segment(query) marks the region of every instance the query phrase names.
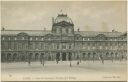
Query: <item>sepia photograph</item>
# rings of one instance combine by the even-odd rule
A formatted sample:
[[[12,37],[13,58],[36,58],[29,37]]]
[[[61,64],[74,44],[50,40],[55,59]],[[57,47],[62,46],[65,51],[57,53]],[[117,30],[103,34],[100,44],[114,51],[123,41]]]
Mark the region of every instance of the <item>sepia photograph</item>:
[[[28,81],[86,81],[84,82],[93,81],[116,81],[116,82],[120,81],[127,82],[127,1],[1,1],[1,81],[3,82],[10,81],[14,82],[15,81],[23,81],[21,82]]]

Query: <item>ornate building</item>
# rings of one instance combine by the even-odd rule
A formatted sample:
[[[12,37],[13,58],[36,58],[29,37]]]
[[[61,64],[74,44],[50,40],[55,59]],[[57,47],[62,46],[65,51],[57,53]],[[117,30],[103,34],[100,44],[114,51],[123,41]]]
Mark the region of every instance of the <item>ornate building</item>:
[[[2,62],[13,61],[27,61],[30,57],[31,61],[38,61],[43,56],[45,60],[53,61],[54,60],[58,59],[64,61],[71,60],[69,59],[76,60],[98,60],[100,56],[101,57],[105,59],[116,59],[114,60],[126,59],[127,57],[127,33],[118,32],[116,31],[108,32],[104,32],[84,31],[80,31],[79,29],[76,31],[74,31],[74,25],[72,21],[67,15],[63,14],[58,14],[58,16],[54,19],[53,17],[52,22],[53,22],[51,31],[49,30],[10,30],[2,29],[1,32],[1,56]]]

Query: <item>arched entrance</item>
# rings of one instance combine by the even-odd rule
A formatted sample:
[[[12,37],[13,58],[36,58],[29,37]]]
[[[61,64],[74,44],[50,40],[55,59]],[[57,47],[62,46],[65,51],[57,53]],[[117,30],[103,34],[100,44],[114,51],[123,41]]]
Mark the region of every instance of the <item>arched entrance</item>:
[[[93,52],[93,61],[96,60],[96,54],[97,53]]]
[[[72,59],[72,54],[73,53],[69,52],[68,59],[70,62]]]
[[[37,61],[39,57],[39,54],[37,52],[35,55],[35,61]]]
[[[62,53],[62,61],[66,61],[66,53],[64,53],[66,52]]]
[[[88,53],[88,60],[90,60],[90,55],[92,54]]]
[[[56,55],[56,60],[58,60],[59,62],[60,58],[60,54],[59,51]]]
[[[13,61],[16,61],[17,59],[17,54],[15,52],[13,55]]]
[[[7,56],[7,61],[10,61],[11,59],[11,53],[8,53]]]
[[[42,63],[44,66],[44,61],[45,57],[44,59],[44,53],[41,53],[40,58],[41,65]]]
[[[118,60],[118,53],[116,51],[115,56],[115,60]]]
[[[33,54],[31,53],[29,54],[28,55],[28,60],[31,61],[32,57]]]
[[[83,53],[83,55],[82,59],[85,60],[86,60],[86,53]]]

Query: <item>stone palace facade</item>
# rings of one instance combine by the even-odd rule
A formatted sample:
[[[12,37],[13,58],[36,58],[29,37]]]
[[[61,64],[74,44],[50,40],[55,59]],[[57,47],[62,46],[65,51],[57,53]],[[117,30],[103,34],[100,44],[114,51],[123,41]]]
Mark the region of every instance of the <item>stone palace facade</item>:
[[[27,30],[8,30],[3,28],[1,31],[1,61],[4,62],[23,61],[27,61],[29,57],[31,60],[32,61],[39,61],[41,56],[44,56],[44,59],[48,61],[55,61],[58,57],[58,59],[63,61],[67,61],[69,60],[69,56],[72,60],[100,60],[98,59],[102,56],[103,59],[108,60],[118,60],[127,59],[127,34],[125,31],[124,33],[115,31],[109,32],[105,32],[85,31],[80,31],[79,29],[76,31],[74,31],[74,25],[71,19],[65,14],[58,14],[58,16],[57,17],[52,19],[52,30]]]

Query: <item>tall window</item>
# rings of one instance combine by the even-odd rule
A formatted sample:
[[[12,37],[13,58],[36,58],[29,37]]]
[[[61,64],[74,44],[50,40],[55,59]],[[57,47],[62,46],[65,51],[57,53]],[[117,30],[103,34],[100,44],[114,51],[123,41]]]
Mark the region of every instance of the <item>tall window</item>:
[[[71,44],[69,44],[69,49],[71,49]]]
[[[59,49],[59,44],[57,44],[57,49]]]
[[[66,44],[63,44],[62,47],[62,49],[66,49]]]
[[[23,40],[26,38],[22,37],[22,41]]]

